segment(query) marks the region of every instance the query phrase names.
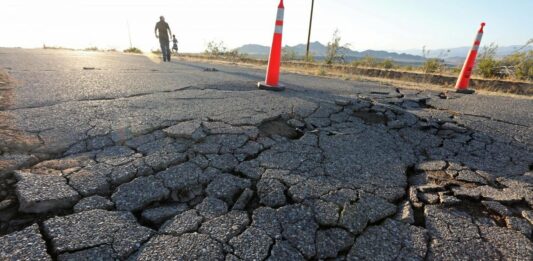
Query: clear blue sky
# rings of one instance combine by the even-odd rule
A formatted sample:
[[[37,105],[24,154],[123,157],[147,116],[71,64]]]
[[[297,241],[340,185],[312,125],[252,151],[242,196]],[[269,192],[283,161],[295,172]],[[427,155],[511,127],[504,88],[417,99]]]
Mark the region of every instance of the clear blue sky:
[[[181,50],[192,52],[202,51],[210,40],[224,41],[228,47],[234,48],[247,43],[269,45],[272,37],[276,8],[278,0],[61,0],[0,0],[0,46],[40,47],[44,44],[78,48],[93,46],[122,49],[129,46],[127,26],[129,22],[133,44],[146,50],[157,48],[158,44],[153,34],[154,25],[160,15],[165,15],[171,27],[180,40]],[[335,29],[339,29],[343,40],[357,50],[373,49],[390,50],[419,49],[423,46],[433,49],[466,46],[470,46],[481,21],[487,22],[483,44],[494,42],[501,46],[525,43],[528,39],[533,38],[533,0],[370,0],[316,0],[314,26],[312,40],[327,43]],[[309,12],[311,0],[285,0],[286,14],[284,33],[284,44],[293,45],[306,42]]]

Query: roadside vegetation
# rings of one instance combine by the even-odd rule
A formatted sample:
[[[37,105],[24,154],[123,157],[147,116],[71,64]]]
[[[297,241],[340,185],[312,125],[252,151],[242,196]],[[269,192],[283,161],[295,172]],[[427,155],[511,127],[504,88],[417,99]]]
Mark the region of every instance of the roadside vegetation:
[[[99,47],[93,46],[89,47],[88,47],[83,50],[85,51],[101,51],[97,48]]]
[[[338,29],[336,29],[333,34],[330,42],[328,42],[327,47],[326,58],[325,56],[324,62],[329,65],[336,63],[344,63],[346,62],[345,57],[345,52],[346,48],[350,48],[348,44],[341,45],[341,38],[340,33]]]
[[[345,51],[350,46],[342,42],[342,38],[338,30],[335,30],[327,46],[327,50],[326,55],[319,60],[311,53],[307,59],[303,56],[296,53],[292,48],[286,47],[282,48],[282,61],[303,68],[307,64],[319,66],[315,74],[322,76],[328,75],[328,71],[331,71],[331,66],[344,66],[350,68],[358,68],[391,70],[401,72],[411,72],[427,74],[435,74],[456,77],[460,72],[462,68],[462,64],[458,65],[451,65],[446,63],[450,51],[443,51],[435,55],[433,52],[424,46],[422,51],[422,55],[425,59],[423,63],[419,64],[405,64],[399,63],[390,59],[378,59],[368,56],[352,61],[346,61]],[[478,56],[474,73],[474,77],[485,79],[499,79],[503,80],[533,82],[533,51],[527,48],[533,44],[533,39],[511,54],[504,57],[496,57],[498,46],[493,44],[483,47]],[[202,58],[224,60],[232,62],[257,63],[266,63],[266,58],[252,58],[235,50],[228,49],[222,41],[209,41],[202,56]]]
[[[142,54],[142,51],[139,49],[135,47],[131,47],[131,48],[126,49],[125,48],[124,53],[131,53],[138,54]]]
[[[531,45],[533,45],[533,39],[530,39],[526,44],[511,54],[499,59],[495,56],[498,48],[496,44],[492,43],[489,45],[484,47],[480,55],[475,73],[486,78],[498,78],[528,81],[533,81],[533,50],[526,49]]]
[[[8,74],[2,69],[0,69],[0,86],[6,85],[10,82]]]
[[[63,47],[61,46],[48,46],[45,44],[43,44],[43,49],[54,50],[75,50],[75,49]]]
[[[206,50],[205,48],[204,54],[210,57],[221,58],[232,60],[236,60],[243,59],[247,58],[247,55],[240,53],[239,53],[237,49],[231,49],[231,50],[226,47],[223,41],[216,41],[212,40],[207,43]]]

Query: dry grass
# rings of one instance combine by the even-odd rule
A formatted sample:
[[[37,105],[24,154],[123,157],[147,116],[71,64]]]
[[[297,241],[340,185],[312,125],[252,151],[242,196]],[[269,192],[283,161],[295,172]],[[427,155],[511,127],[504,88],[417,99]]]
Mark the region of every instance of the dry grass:
[[[0,86],[7,85],[10,81],[10,79],[8,75],[4,70],[0,69]]]
[[[0,111],[4,110],[8,108],[12,100],[13,94],[12,86],[10,86],[10,83],[13,83],[13,79],[9,77],[8,73],[4,70],[0,68]],[[0,122],[2,120],[1,116],[0,118]],[[0,126],[1,128],[1,123]]]

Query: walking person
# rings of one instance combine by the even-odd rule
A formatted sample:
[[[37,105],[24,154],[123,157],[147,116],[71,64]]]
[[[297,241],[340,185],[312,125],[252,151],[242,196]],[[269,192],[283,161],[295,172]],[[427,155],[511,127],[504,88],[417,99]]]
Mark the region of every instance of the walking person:
[[[172,50],[175,51],[176,55],[178,52],[178,41],[176,37],[174,36],[176,35],[172,35],[173,37],[173,41],[172,39],[173,45]]]
[[[171,58],[170,45],[170,36],[172,35],[171,30],[168,24],[168,23],[165,22],[165,18],[162,16],[160,16],[160,21],[156,23],[155,30],[154,30],[156,38],[158,38],[160,43],[161,50],[164,62],[170,62]]]

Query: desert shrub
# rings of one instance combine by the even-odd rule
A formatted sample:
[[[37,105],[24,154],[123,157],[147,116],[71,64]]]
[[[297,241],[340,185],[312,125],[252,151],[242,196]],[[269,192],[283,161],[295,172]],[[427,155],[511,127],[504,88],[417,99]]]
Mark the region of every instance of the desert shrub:
[[[43,44],[43,49],[59,50],[75,50],[71,48],[67,48],[59,46],[48,46],[45,44]]]
[[[229,50],[222,41],[218,42],[214,41],[209,41],[204,52],[207,55],[219,58],[221,58],[233,60],[241,60],[247,58],[246,54],[239,53],[238,49],[235,49]]]
[[[86,48],[85,47],[84,51],[98,51],[99,50],[98,47],[94,46]]]
[[[491,78],[495,77],[502,78],[508,78],[516,80],[520,80],[533,81],[533,50],[527,50],[527,47],[533,43],[533,38],[524,45],[511,54],[499,59],[496,58],[497,46],[493,42],[489,46],[485,46],[477,61],[476,72],[479,75],[486,78]]]
[[[489,78],[495,77],[497,72],[497,67],[499,66],[499,62],[496,59],[496,54],[498,47],[494,42],[489,45],[483,47],[482,51],[477,60],[477,65],[475,69],[475,73],[482,76],[482,77]]]
[[[452,67],[448,69],[450,71],[448,72],[455,75],[460,73],[461,72],[461,68],[459,67]]]
[[[225,46],[223,41],[218,42],[214,41],[210,41],[207,45],[205,50],[205,54],[213,56],[220,56],[227,52],[227,47]]]
[[[434,73],[442,71],[444,64],[443,60],[436,58],[428,58],[430,59],[426,59],[426,60],[422,66],[422,70],[426,73]]]
[[[135,47],[131,47],[131,48],[126,49],[125,48],[124,53],[133,53],[142,54],[142,51],[139,49]]]
[[[395,64],[393,60],[387,59],[382,62],[381,61],[380,67],[381,67],[385,69],[390,69],[395,68]]]
[[[430,55],[431,51],[424,46],[423,45],[422,51],[422,55],[425,59],[425,61],[422,65],[422,68],[421,68],[424,73],[434,73],[441,72],[445,67],[444,59],[445,59],[450,51],[450,50],[443,51],[435,57],[431,58],[430,59]]]
[[[9,83],[9,78],[7,72],[6,72],[1,69],[0,70],[0,86]]]
[[[320,76],[326,76],[326,71],[324,67],[322,65],[318,70],[317,75]]]
[[[524,50],[528,46],[533,43],[533,38],[527,44],[520,48],[512,54],[507,56],[502,59],[501,63],[502,67],[508,68],[510,72],[510,77],[517,80],[521,80],[532,81],[533,79],[533,50]]]
[[[229,51],[227,51],[224,53],[222,55],[229,59],[236,60],[244,59],[248,56],[246,54],[240,53],[237,49],[233,49]]]
[[[341,45],[341,38],[339,34],[339,30],[338,29],[333,32],[331,41],[327,43],[327,50],[325,60],[324,60],[326,64],[332,64],[338,62],[344,62],[345,60],[345,55],[343,49],[344,49],[350,46],[346,45]]]
[[[315,61],[315,54],[312,52],[311,51],[307,57],[305,57],[305,62],[312,63],[316,62]]]
[[[359,60],[353,62],[352,64],[356,66],[356,67],[360,66],[367,67],[377,67],[378,63],[377,59],[373,57],[369,56],[365,56]]]
[[[288,47],[284,47],[282,50],[282,60],[285,61],[292,61],[297,60],[297,55],[295,51],[292,48]]]

